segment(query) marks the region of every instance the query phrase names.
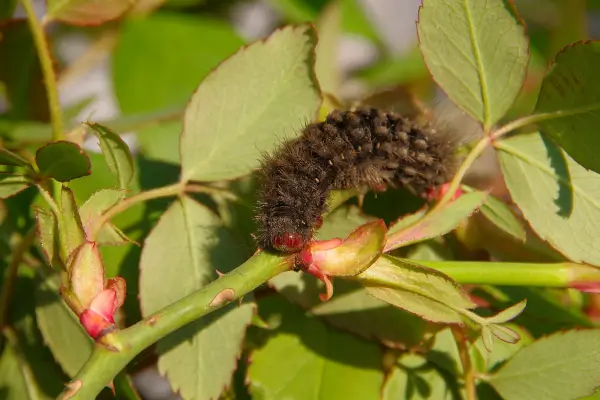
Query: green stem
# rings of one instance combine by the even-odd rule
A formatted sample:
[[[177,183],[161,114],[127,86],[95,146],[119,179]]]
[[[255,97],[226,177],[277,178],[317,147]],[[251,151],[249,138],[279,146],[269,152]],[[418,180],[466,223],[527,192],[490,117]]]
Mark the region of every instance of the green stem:
[[[14,248],[12,252],[12,257],[7,269],[7,273],[3,281],[2,290],[0,293],[0,330],[5,327],[8,320],[8,314],[12,293],[13,285],[18,273],[18,269],[24,256],[31,246],[36,236],[36,228],[32,227],[29,231],[19,242]]]
[[[463,369],[464,380],[467,400],[476,400],[477,398],[475,377],[475,373],[469,352],[468,341],[464,330],[465,328],[460,326],[452,325],[451,330],[457,344],[459,355]]]
[[[53,141],[64,139],[63,123],[61,110],[58,95],[56,75],[53,68],[53,64],[48,43],[41,24],[35,13],[31,0],[20,0],[26,13],[29,24],[37,51],[41,66],[48,99],[52,128],[52,137]]]
[[[186,184],[179,182],[174,184],[146,191],[141,192],[135,195],[125,199],[106,211],[96,222],[93,228],[91,237],[96,237],[103,225],[119,214],[138,203],[154,199],[175,196],[188,192],[216,194],[224,196],[243,203],[243,200],[227,190],[198,184]]]
[[[124,330],[114,332],[115,339],[124,347],[118,351],[110,350],[97,343],[91,356],[58,399],[93,399],[138,354],[162,338],[193,321],[242,297],[270,279],[290,268],[289,264],[282,258],[265,252],[260,252],[231,272],[214,281],[201,289],[158,311],[132,326]]]
[[[561,287],[559,288],[573,287],[581,284],[596,285],[600,286],[600,269],[586,265],[566,262],[562,263],[540,263],[482,262],[447,261],[430,261],[410,260],[418,264],[435,269],[449,276],[461,284],[501,285],[514,286]]]
[[[430,212],[440,209],[450,201],[461,184],[462,180],[471,166],[489,145],[500,139],[507,134],[517,129],[539,122],[549,119],[564,117],[566,113],[556,112],[552,113],[534,114],[513,121],[501,127],[494,131],[488,136],[483,137],[473,148],[461,165],[450,184],[449,189],[439,202],[432,208]],[[579,113],[581,110],[577,110]]]

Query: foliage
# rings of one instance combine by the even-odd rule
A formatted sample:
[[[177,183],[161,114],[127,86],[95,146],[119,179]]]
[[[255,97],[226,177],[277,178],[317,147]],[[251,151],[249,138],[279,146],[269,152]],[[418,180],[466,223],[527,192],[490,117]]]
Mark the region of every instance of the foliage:
[[[7,106],[0,116],[0,399],[104,398],[139,399],[130,377],[152,364],[183,399],[399,399],[554,399],[597,398],[600,384],[599,330],[600,254],[600,183],[595,134],[600,91],[594,72],[600,65],[598,43],[584,41],[585,6],[541,2],[558,19],[549,23],[523,4],[522,17],[511,2],[500,0],[445,1],[423,0],[417,25],[419,45],[401,57],[391,54],[357,1],[270,0],[284,20],[262,40],[245,41],[223,16],[223,6],[210,1],[181,0],[48,0],[45,17],[38,21],[30,0],[20,0],[27,19],[12,19],[17,1],[0,6],[0,95]],[[335,107],[349,108],[357,102],[419,115],[447,118],[464,157],[455,178],[425,200],[399,188],[376,194],[353,191],[335,192],[311,250],[317,270],[293,271],[293,257],[257,251],[253,240],[257,177],[261,155],[300,133],[306,123],[319,120]],[[78,117],[89,102],[61,107],[57,90],[90,63],[59,60],[56,42],[71,32],[83,33],[93,42],[82,59],[95,60],[100,50],[111,52],[111,76],[120,116],[111,120]],[[345,74],[337,67],[337,51],[342,35],[359,35],[379,49],[382,57],[371,66]],[[343,85],[356,79],[369,88],[359,96],[344,96]],[[437,105],[430,92],[437,87],[444,91],[450,112]],[[140,148],[132,149],[121,134],[135,132]],[[476,136],[464,137],[464,126],[475,126]]]

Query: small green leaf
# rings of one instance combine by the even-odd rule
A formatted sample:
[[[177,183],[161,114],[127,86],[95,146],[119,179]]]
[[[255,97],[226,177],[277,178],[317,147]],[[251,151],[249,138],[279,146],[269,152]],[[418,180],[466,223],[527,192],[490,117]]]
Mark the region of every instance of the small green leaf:
[[[504,323],[512,320],[518,316],[523,312],[525,308],[527,303],[526,299],[500,312],[492,317],[486,318],[486,321],[492,323]]]
[[[462,318],[459,311],[474,308],[475,304],[457,283],[447,276],[437,271],[406,260],[384,255],[377,260],[372,266],[357,277],[365,286],[370,294],[382,300],[434,322],[457,323],[462,323]]]
[[[85,26],[94,25],[98,25],[116,19],[122,15],[134,4],[134,0],[104,0],[100,1],[96,0],[47,0],[47,18],[51,20],[59,20],[68,24]]]
[[[291,399],[306,400],[333,399],[367,399],[376,398],[383,381],[383,372],[381,368],[381,351],[377,345],[328,328],[314,317],[306,317],[302,311],[274,296],[270,296],[259,303],[259,310],[263,319],[268,320],[274,316],[281,316],[281,324],[269,337],[264,346],[253,352],[248,372],[249,388],[253,398],[267,400]]]
[[[60,206],[62,214],[59,229],[59,235],[62,260],[66,263],[71,254],[80,246],[85,242],[85,236],[77,204],[74,197],[73,192],[68,188],[62,185],[61,190],[61,206]]]
[[[600,236],[600,226],[596,223],[600,218],[600,205],[597,200],[600,189],[600,175],[583,168],[548,139],[542,137],[537,133],[518,136],[496,143],[503,175],[512,198],[522,211],[524,217],[539,236],[574,262],[583,262],[600,266],[600,249],[597,245],[597,240]]]
[[[550,336],[542,338],[518,352],[492,376],[489,381],[505,400],[519,400],[525,397],[529,400],[558,400],[579,398],[593,393],[600,381],[600,330],[591,330],[574,330],[556,333]]]
[[[431,212],[427,214],[426,211],[421,211],[403,218],[390,227],[385,250],[387,252],[394,249],[423,241],[439,236],[447,234],[454,229],[464,220],[477,210],[484,202],[486,198],[486,193],[482,192],[473,192],[461,196],[457,199],[449,203],[442,208]]]
[[[140,262],[140,302],[143,315],[148,315],[203,287],[217,278],[216,268],[224,274],[245,261],[245,250],[235,242],[218,217],[207,208],[188,197],[182,197],[172,204],[146,239]],[[173,390],[179,392],[183,398],[198,399],[217,398],[229,382],[239,356],[246,329],[251,322],[254,309],[252,304],[245,303],[240,306],[232,304],[179,330],[158,343],[157,350],[159,354],[158,367],[161,374],[167,376]]]
[[[597,71],[600,64],[600,43],[594,42],[575,43],[561,51],[550,66],[542,84],[536,107],[536,113],[550,113],[549,118],[539,123],[540,131],[549,137],[560,146],[577,162],[586,168],[600,173],[600,160],[597,155],[596,149],[600,144],[595,127],[600,123],[600,84],[597,78]]]
[[[526,241],[526,233],[522,223],[519,220],[506,204],[490,194],[482,205],[480,209],[483,215],[492,223],[497,227],[506,233],[522,242]]]
[[[58,293],[60,282],[58,275],[53,275],[40,283],[35,293],[36,303],[36,318],[45,342],[49,347],[57,361],[68,375],[72,378],[80,370],[91,354],[94,343],[84,330],[77,317],[68,307]]]
[[[37,228],[41,246],[46,258],[48,265],[52,266],[53,264],[54,256],[57,244],[56,242],[57,232],[57,220],[55,215],[52,211],[38,207],[35,208],[37,223]]]
[[[7,198],[15,195],[19,193],[29,187],[32,183],[26,176],[20,175],[5,173],[0,172],[0,198]]]
[[[52,178],[60,182],[65,182],[91,174],[91,165],[89,159],[83,150],[76,143],[65,141],[58,141],[39,148],[36,154],[36,162],[39,168],[40,175]]]
[[[509,10],[510,4],[503,0],[477,0],[450,2],[443,0],[424,0],[419,13],[418,32],[421,51],[425,61],[434,79],[453,101],[489,128],[504,116],[518,95],[524,80],[529,57],[527,38],[515,10]]]
[[[91,302],[105,287],[105,271],[101,255],[96,244],[92,242],[86,242],[74,251],[71,257],[71,261],[69,264],[69,278],[71,289],[85,310],[88,308]]]
[[[283,140],[299,135],[306,122],[314,120],[320,107],[321,99],[314,72],[314,51],[316,39],[314,30],[308,24],[296,27],[288,26],[276,31],[266,40],[253,43],[226,60],[204,79],[193,96],[186,110],[180,145],[182,169],[181,182],[193,180],[210,181],[235,178],[246,174],[260,166],[261,154],[274,150]]]
[[[494,347],[495,342],[494,337],[495,339],[495,336],[492,331],[490,325],[483,325],[482,328],[481,332],[481,336],[482,342],[485,348],[488,352],[491,352]]]
[[[493,335],[499,339],[504,342],[513,344],[518,342],[521,339],[518,333],[510,328],[503,326],[494,324],[490,324],[488,327]]]
[[[121,189],[128,189],[134,174],[134,166],[133,159],[128,146],[121,137],[107,128],[97,123],[87,123],[92,129],[98,138],[101,149],[111,172],[116,175]]]
[[[0,165],[16,166],[27,167],[31,167],[28,161],[24,159],[20,156],[4,148],[0,148]]]
[[[84,204],[80,208],[79,214],[80,214],[82,225],[87,237],[90,237],[92,230],[98,219],[103,213],[123,199],[125,194],[124,190],[112,189],[101,189],[88,198]],[[132,242],[123,232],[110,222],[106,222],[103,226],[94,241],[99,245],[119,245]]]

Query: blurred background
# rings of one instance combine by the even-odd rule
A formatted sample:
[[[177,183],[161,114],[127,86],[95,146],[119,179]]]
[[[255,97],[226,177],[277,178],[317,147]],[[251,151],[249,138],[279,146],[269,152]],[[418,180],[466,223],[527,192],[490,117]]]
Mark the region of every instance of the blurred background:
[[[438,104],[443,96],[432,81],[419,53],[416,25],[420,0],[342,0],[335,4],[326,0],[275,0],[253,1],[218,0],[139,0],[127,16],[94,27],[94,16],[109,9],[116,0],[107,0],[87,15],[83,24],[70,24],[54,21],[47,23],[59,78],[59,96],[76,134],[77,123],[86,119],[102,122],[124,135],[133,150],[165,163],[177,163],[181,115],[187,101],[204,76],[221,61],[244,44],[269,35],[278,26],[312,20],[321,31],[332,29],[322,36],[336,39],[337,53],[329,56],[339,83],[334,95],[345,101],[363,98],[376,91],[400,86],[408,88],[420,98]],[[583,39],[593,39],[600,36],[600,0],[519,0],[514,2],[531,38],[531,56],[528,75],[520,96],[507,118],[527,114],[532,110],[547,63],[565,45]],[[9,75],[29,67],[23,60],[7,59],[6,46],[20,46],[28,37],[18,37],[10,42],[0,42],[0,80],[6,83],[0,87],[0,135],[33,141],[49,137],[48,117],[44,99],[34,93],[41,75],[32,68],[24,78],[30,88],[27,108],[19,108],[20,115],[13,114],[11,104],[19,99],[10,98]],[[160,377],[152,366],[135,374],[135,384],[145,399],[176,399],[166,381]],[[41,19],[46,13],[46,1],[35,0],[36,12]],[[95,137],[85,141],[86,149],[96,151]],[[24,12],[18,5],[12,18],[24,18]],[[459,128],[474,129],[465,119],[459,121]],[[0,0],[7,5],[13,0]]]

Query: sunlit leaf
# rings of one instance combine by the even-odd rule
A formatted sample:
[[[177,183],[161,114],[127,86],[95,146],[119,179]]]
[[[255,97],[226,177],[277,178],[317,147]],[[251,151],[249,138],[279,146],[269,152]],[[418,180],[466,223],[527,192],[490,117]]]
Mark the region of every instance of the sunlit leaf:
[[[266,40],[253,43],[225,61],[203,80],[186,109],[181,145],[182,181],[196,180],[205,181],[235,178],[248,173],[260,165],[261,153],[275,149],[283,139],[299,135],[305,123],[316,118],[321,101],[314,74],[314,59],[313,54],[316,41],[314,30],[306,25],[295,27],[289,26],[276,31]]]
[[[319,39],[316,48],[316,54],[315,71],[322,91],[337,95],[341,82],[341,72],[339,66],[339,60],[338,53],[341,35],[341,20],[340,3],[337,1],[326,6],[316,23]]]
[[[123,190],[113,189],[104,189],[94,193],[81,207],[79,211],[83,227],[87,237],[91,237],[92,230],[99,218],[103,213],[123,199],[125,194]],[[110,222],[106,222],[100,230],[95,240],[98,245],[118,245],[131,242],[123,232]]]
[[[62,185],[61,190],[61,210],[62,214],[61,219],[61,224],[59,228],[59,240],[61,251],[61,258],[66,262],[73,251],[85,242],[85,236],[77,204],[74,197],[73,192],[68,188]]]
[[[45,254],[48,265],[52,265],[56,248],[57,226],[57,220],[55,214],[50,210],[44,209],[40,207],[35,208],[36,213],[38,234],[41,246]]]
[[[111,172],[117,176],[120,189],[127,189],[133,177],[134,171],[133,159],[128,146],[119,135],[113,132],[107,128],[97,123],[88,123],[98,138],[101,149]]]
[[[432,321],[451,323],[462,323],[461,310],[474,308],[475,304],[457,283],[447,276],[438,271],[417,264],[410,261],[389,256],[383,256],[368,269],[357,277],[365,285],[369,293],[382,300]]]
[[[531,400],[558,400],[579,398],[593,393],[600,381],[600,330],[575,330],[557,333],[539,340],[525,347],[511,358],[493,375],[489,381],[505,400],[522,399],[524,395]]]
[[[575,44],[566,48],[556,56],[555,60],[550,66],[542,84],[535,111],[541,113],[550,113],[549,118],[539,124],[541,132],[547,135],[565,150],[576,161],[584,167],[600,173],[600,160],[597,155],[596,149],[600,144],[595,127],[600,123],[600,84],[597,78],[597,69],[600,65],[600,43],[594,42],[585,42]]]
[[[600,218],[600,204],[596,201],[600,194],[600,175],[583,168],[549,140],[535,134],[522,135],[499,142],[495,146],[500,150],[499,156],[503,174],[512,198],[522,211],[524,217],[539,236],[574,262],[584,262],[600,266],[600,248],[595,244],[600,236],[600,226],[596,223]]]
[[[529,57],[528,42],[523,26],[517,18],[515,10],[509,10],[511,3],[501,0],[477,0],[453,2],[442,0],[425,0],[419,12],[418,32],[421,50],[425,61],[434,79],[455,103],[489,127],[502,118],[514,101],[520,90],[524,80]]]

